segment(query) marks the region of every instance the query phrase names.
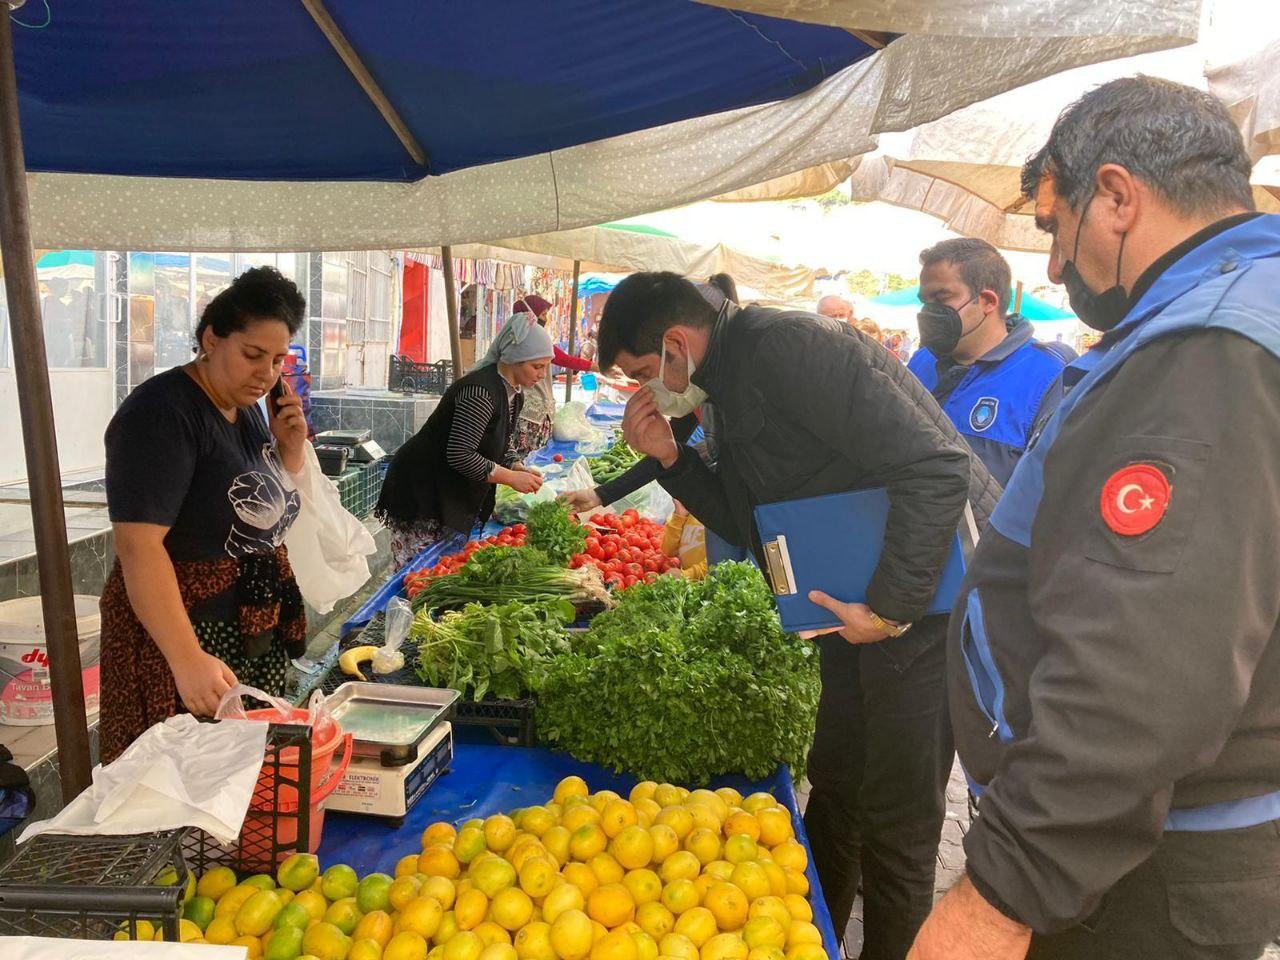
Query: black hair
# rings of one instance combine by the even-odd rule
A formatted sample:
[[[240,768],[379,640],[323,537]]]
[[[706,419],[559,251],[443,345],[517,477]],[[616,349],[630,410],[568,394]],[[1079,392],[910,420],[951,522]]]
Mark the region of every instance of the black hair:
[[[727,299],[735,304],[740,303],[736,283],[732,276],[722,272],[711,275],[706,282],[720,291]]]
[[[927,268],[939,263],[951,263],[956,267],[971,296],[977,296],[984,290],[991,290],[997,294],[999,315],[1003,318],[1006,314],[1009,306],[1012,277],[1009,264],[994,246],[983,240],[975,238],[961,237],[942,241],[923,251],[919,257],[922,268]]]
[[[305,316],[306,302],[295,283],[270,266],[261,266],[248,269],[211,300],[203,310],[195,334],[195,348],[198,353],[205,330],[211,329],[217,337],[223,338],[246,329],[255,322],[266,320],[276,320],[285,324],[291,337],[297,333]]]
[[[1055,192],[1077,211],[1092,197],[1097,170],[1106,163],[1117,163],[1149,186],[1182,215],[1211,215],[1237,208],[1255,209],[1249,180],[1252,168],[1241,134],[1222,102],[1207,92],[1159,78],[1139,76],[1114,80],[1085,94],[1061,113],[1046,144],[1023,165],[1020,188],[1027,199],[1034,200],[1040,182],[1047,176],[1053,177]]]
[[[681,325],[701,329],[711,329],[719,313],[687,278],[673,272],[641,272],[627,277],[609,294],[599,326],[598,357],[600,369],[607,369],[615,365],[619,352],[624,350],[635,356],[659,353],[664,335],[672,326]]]

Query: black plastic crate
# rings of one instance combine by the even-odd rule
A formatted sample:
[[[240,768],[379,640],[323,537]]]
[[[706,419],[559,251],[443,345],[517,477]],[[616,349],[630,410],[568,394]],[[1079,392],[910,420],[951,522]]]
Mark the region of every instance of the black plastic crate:
[[[404,356],[393,355],[390,361],[388,379],[389,390],[406,393],[418,393],[442,395],[452,383],[454,378],[452,361],[444,360],[433,363],[421,363]]]
[[[449,720],[456,725],[488,728],[497,742],[511,746],[533,746],[537,743],[535,722],[536,700],[531,697],[518,700],[487,699],[482,701],[457,700],[452,708]],[[368,681],[419,686],[423,685],[414,668],[417,649],[416,643],[411,637],[405,639],[400,648],[405,657],[405,667],[390,674],[380,675],[364,670]],[[385,613],[378,613],[365,628],[341,640],[340,651],[363,645],[381,645],[385,639]],[[342,684],[358,678],[346,676],[336,664],[318,686],[326,695],[331,694]]]
[[[136,939],[140,920],[163,929],[166,941],[177,942],[182,898],[188,874],[181,850],[184,830],[159,833],[108,837],[43,834],[19,846],[14,856],[0,870],[0,936],[34,936],[87,939],[110,939],[123,928]],[[173,870],[173,884],[156,886],[155,881],[168,870]]]

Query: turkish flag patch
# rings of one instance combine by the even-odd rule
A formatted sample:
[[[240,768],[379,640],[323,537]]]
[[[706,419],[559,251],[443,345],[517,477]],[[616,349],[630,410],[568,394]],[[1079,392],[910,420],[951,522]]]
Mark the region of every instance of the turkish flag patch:
[[[1100,500],[1100,510],[1105,523],[1114,532],[1122,536],[1139,536],[1155,528],[1165,516],[1171,501],[1172,487],[1164,472],[1153,463],[1130,463],[1113,473],[1104,485]]]

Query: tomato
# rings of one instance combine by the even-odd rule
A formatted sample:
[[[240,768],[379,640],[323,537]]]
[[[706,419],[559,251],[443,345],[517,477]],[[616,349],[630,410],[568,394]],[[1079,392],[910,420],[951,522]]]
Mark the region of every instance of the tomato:
[[[624,583],[624,579],[622,575],[617,573],[611,573],[606,576],[606,582],[618,586],[622,586]]]
[[[618,555],[619,549],[617,542],[611,539],[606,541],[602,542],[602,549],[605,556],[611,558]]]
[[[624,589],[632,587],[639,583],[639,578],[632,575],[627,575],[624,579]]]
[[[586,552],[592,559],[599,560],[604,557],[604,552],[599,542],[594,542],[588,541],[586,548]]]
[[[649,555],[645,560],[643,565],[646,572],[662,572],[664,564],[662,558]]]
[[[659,574],[653,571],[648,571],[644,577],[644,582],[650,584],[655,582],[658,578]]]
[[[623,573],[629,577],[640,578],[645,571],[642,565],[636,562],[627,562],[623,568]]]
[[[560,463],[564,462],[564,457],[560,454],[555,454],[552,459],[556,463]]]

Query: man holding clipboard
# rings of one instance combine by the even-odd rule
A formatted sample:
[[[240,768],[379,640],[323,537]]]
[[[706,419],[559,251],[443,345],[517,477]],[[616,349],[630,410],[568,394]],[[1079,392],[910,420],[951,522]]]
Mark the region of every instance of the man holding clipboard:
[[[869,581],[831,588],[849,600],[865,594],[866,603],[849,603],[814,593],[812,612],[844,626],[821,638],[823,693],[808,774],[813,787],[805,819],[828,906],[841,934],[851,912],[860,878],[865,891],[863,960],[902,960],[932,903],[935,862],[953,753],[945,696],[945,615],[926,616],[968,505],[983,524],[1000,490],[920,383],[883,347],[847,326],[810,314],[734,305],[672,273],[640,273],[625,279],[610,295],[599,330],[600,368],[616,366],[645,385],[628,404],[622,428],[632,447],[660,461],[659,483],[722,539],[754,551],[763,568],[769,569],[754,515],[760,505],[882,487],[889,501],[882,548]],[[709,405],[714,410],[718,456],[715,469],[675,440],[668,420]]]

